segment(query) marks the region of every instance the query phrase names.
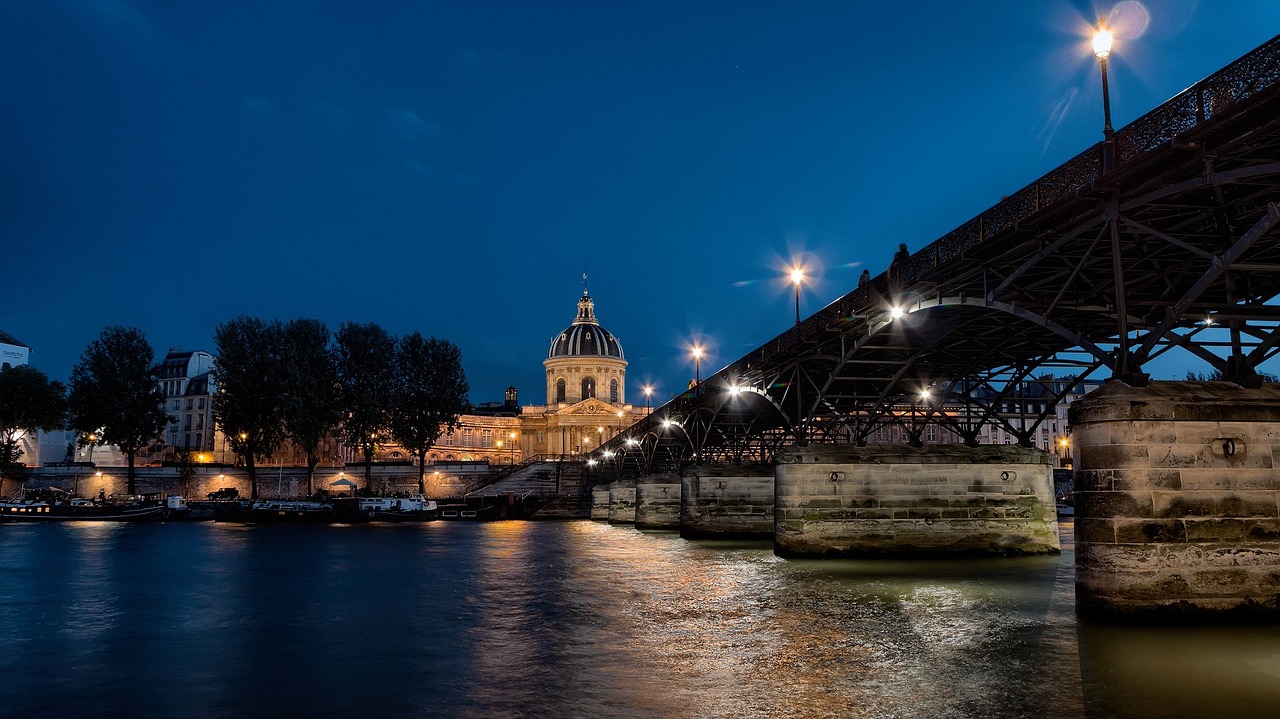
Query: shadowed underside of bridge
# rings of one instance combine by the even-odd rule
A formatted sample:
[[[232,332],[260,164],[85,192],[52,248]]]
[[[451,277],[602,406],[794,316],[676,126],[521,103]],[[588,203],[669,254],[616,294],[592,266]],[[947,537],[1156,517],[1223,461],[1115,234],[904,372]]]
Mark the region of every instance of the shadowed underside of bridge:
[[[1272,303],[1280,288],[1280,36],[1157,108],[940,239],[925,247],[661,407],[592,454],[596,462],[618,474],[671,470],[691,462],[772,461],[775,450],[788,443],[827,442],[865,444],[872,431],[889,424],[900,425],[915,444],[928,424],[943,425],[972,445],[983,425],[998,424],[1029,445],[1031,434],[1073,382],[1047,384],[1032,403],[1025,390],[1034,373],[1115,378],[1141,386],[1145,363],[1180,347],[1241,384],[1257,383],[1256,366],[1280,351],[1280,308]],[[1030,425],[1007,420],[1009,412],[1038,415]]]

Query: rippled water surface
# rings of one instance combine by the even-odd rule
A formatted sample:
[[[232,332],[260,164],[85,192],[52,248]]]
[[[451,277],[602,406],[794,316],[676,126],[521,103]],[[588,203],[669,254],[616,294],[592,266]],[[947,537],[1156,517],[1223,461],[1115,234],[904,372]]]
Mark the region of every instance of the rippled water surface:
[[[60,526],[0,525],[0,716],[58,716],[859,717],[1245,717],[1280,716],[1280,630],[1273,628],[1160,629],[1081,625],[1074,615],[1071,549],[1053,558],[940,561],[794,561],[774,557],[769,543],[712,543],[585,522],[443,523],[409,526],[259,527],[209,523],[143,525],[78,523]]]

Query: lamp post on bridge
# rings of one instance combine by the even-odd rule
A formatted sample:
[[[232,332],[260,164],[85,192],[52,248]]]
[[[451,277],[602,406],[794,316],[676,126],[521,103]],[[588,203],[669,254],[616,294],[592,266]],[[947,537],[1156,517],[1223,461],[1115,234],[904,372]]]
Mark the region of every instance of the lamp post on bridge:
[[[1104,117],[1104,140],[1102,156],[1102,169],[1104,174],[1111,171],[1114,161],[1114,148],[1113,139],[1114,131],[1112,126],[1109,95],[1108,64],[1113,42],[1113,35],[1100,18],[1098,27],[1093,36],[1092,42],[1093,52],[1100,62]]]
[[[804,273],[802,267],[796,266],[791,270],[790,279],[794,286],[795,308],[795,322],[798,326],[800,322],[800,287],[804,278]]]
[[[695,395],[700,395],[700,361],[703,355],[704,351],[701,345],[694,345],[691,351],[693,357],[695,361]]]
[[[643,389],[644,394],[646,398],[646,415],[650,413],[651,409],[651,397],[653,393],[654,389],[651,385],[645,385]]]

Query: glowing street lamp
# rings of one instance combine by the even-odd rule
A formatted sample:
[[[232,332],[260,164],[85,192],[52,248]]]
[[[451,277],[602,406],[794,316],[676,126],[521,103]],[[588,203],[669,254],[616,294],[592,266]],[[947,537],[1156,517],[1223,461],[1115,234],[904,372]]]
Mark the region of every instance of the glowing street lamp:
[[[651,399],[654,389],[651,385],[645,385],[643,389],[644,394],[646,398],[646,413],[650,412],[650,403]]]
[[[1100,18],[1098,27],[1093,36],[1092,45],[1093,50],[1100,63],[1104,113],[1104,139],[1103,172],[1110,171],[1113,159],[1113,150],[1111,145],[1114,132],[1112,125],[1109,96],[1108,65],[1113,43],[1113,35]]]
[[[509,447],[511,455],[511,465],[514,465],[514,453],[517,436],[516,431],[511,431],[508,436],[509,442]]]
[[[797,325],[800,323],[800,287],[804,279],[804,273],[802,267],[796,266],[791,270],[790,279],[794,286],[795,302],[795,321]]]

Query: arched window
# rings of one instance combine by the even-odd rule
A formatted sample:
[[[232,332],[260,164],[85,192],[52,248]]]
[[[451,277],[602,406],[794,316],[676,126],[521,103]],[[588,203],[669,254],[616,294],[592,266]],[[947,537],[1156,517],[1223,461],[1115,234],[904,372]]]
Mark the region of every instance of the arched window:
[[[582,388],[582,399],[592,398],[596,397],[596,388],[595,381],[592,377],[587,377],[582,380],[581,390]]]
[[[561,403],[566,402],[566,381],[563,377],[556,381],[556,402]]]
[[[619,387],[617,379],[610,379],[610,402],[615,404],[619,402]]]

